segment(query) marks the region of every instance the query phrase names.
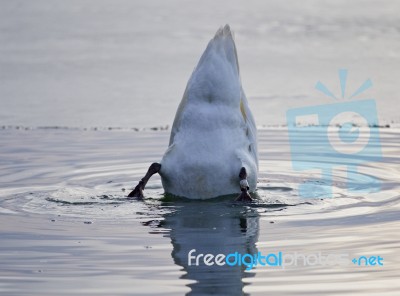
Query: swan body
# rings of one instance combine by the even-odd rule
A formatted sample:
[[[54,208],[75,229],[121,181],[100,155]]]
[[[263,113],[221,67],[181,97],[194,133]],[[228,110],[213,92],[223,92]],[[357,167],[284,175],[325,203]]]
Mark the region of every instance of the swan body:
[[[181,102],[176,113],[170,136],[169,146],[161,161],[161,168],[159,172],[165,192],[174,195],[194,199],[207,199],[219,196],[238,193],[240,189],[238,176],[242,167],[246,168],[249,191],[254,192],[256,188],[258,169],[257,138],[255,122],[248,105],[247,99],[242,88],[239,69],[236,47],[230,27],[226,26],[218,30],[214,37],[208,44],[188,82]]]

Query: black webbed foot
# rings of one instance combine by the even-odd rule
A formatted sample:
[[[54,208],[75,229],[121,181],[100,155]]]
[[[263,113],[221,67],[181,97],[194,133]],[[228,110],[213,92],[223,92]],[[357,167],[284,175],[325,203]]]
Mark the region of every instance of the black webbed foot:
[[[243,167],[242,167],[239,174],[240,182],[241,194],[237,197],[236,201],[249,202],[250,202],[253,200],[249,193],[248,194],[249,186],[249,185],[247,181],[247,172],[245,168]]]
[[[238,197],[236,200],[236,201],[249,202],[253,201],[252,197],[250,195],[247,191],[242,191],[242,192]]]
[[[133,191],[129,193],[128,197],[133,198],[142,199],[144,198],[143,191],[148,181],[151,177],[154,174],[159,172],[161,168],[161,164],[157,163],[152,163],[149,168],[145,176],[140,180],[138,184],[134,189]]]
[[[133,198],[142,199],[144,198],[143,191],[144,189],[143,182],[142,179],[134,189],[133,191],[129,193],[128,197]]]

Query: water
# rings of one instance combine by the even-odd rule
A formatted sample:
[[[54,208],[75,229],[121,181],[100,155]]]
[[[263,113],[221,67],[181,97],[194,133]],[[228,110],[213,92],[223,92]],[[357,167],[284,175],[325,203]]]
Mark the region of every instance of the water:
[[[242,294],[259,295],[397,295],[400,288],[398,276],[400,174],[399,117],[397,107],[400,64],[400,38],[399,2],[394,0],[374,1],[364,0],[244,1],[178,1],[79,0],[61,1],[0,1],[0,295],[7,295],[238,295]],[[228,22],[235,32],[243,85],[259,127],[260,176],[255,201],[249,204],[235,203],[233,196],[210,201],[192,201],[164,198],[160,177],[154,176],[147,185],[144,201],[127,200],[126,196],[152,162],[159,161],[167,146],[170,131],[158,129],[170,126],[188,79],[208,41],[219,27]],[[286,125],[286,111],[292,108],[334,103],[332,99],[315,90],[316,81],[322,81],[337,97],[341,97],[337,69],[349,69],[345,100],[369,77],[374,86],[352,100],[375,98],[380,125],[391,125],[380,131],[383,158],[375,162],[368,161],[351,168],[349,176],[345,164],[357,164],[359,159],[327,154],[323,161],[336,164],[332,184],[325,181],[318,170],[297,171],[293,169]],[[244,253],[297,252],[305,255],[340,253],[347,254],[349,259],[360,256],[380,256],[384,258],[384,266],[322,265],[274,267],[258,266],[246,272],[245,266],[188,266],[187,255],[193,248],[198,253]],[[304,183],[319,187],[321,195],[314,198],[301,198],[298,190]],[[311,140],[299,134],[296,144],[321,146],[321,130],[316,129]],[[365,138],[367,130],[361,127],[361,136]],[[331,187],[332,198],[325,196]]]
[[[147,127],[171,125],[173,118],[189,77],[207,43],[220,26],[229,23],[235,32],[243,85],[258,125],[279,125],[285,123],[285,114],[288,108],[331,103],[331,99],[316,91],[314,87],[317,81],[323,82],[340,98],[337,70],[343,68],[349,69],[347,97],[369,77],[375,86],[355,99],[376,98],[381,124],[399,124],[400,118],[396,108],[392,108],[398,100],[398,78],[400,74],[400,3],[395,0],[373,1],[357,0],[349,2],[345,0],[265,1],[202,1],[156,0],[150,1],[108,0],[38,1],[0,1],[0,125],[91,127]]]
[[[398,226],[400,190],[398,130],[380,129],[385,161],[360,165],[359,172],[369,180],[381,180],[381,191],[374,193],[347,192],[346,175],[339,170],[334,174],[334,198],[301,198],[298,194],[298,185],[317,175],[293,171],[291,166],[287,132],[285,128],[259,130],[260,170],[259,187],[256,200],[250,204],[234,203],[235,196],[209,201],[190,201],[165,198],[159,177],[155,175],[147,185],[145,201],[127,200],[126,195],[145,172],[149,164],[160,159],[168,142],[169,131],[98,130],[66,129],[1,130],[0,220],[1,244],[0,292],[5,295],[69,295],[73,294],[128,295],[226,294],[277,295],[319,294],[330,295],[344,294],[361,295],[395,295],[399,288],[397,267],[399,242]],[[187,255],[191,249],[211,254],[238,252],[243,253],[296,252],[310,254],[346,253],[350,256],[379,255],[384,257],[384,266],[316,266],[258,267],[246,272],[244,267],[188,266]]]

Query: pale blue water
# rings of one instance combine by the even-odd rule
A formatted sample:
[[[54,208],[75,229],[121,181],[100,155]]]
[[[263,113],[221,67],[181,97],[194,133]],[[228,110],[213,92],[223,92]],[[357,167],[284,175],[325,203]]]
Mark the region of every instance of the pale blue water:
[[[30,130],[0,130],[1,141],[0,152],[0,239],[0,291],[2,295],[183,295],[239,295],[243,293],[254,295],[307,295],[313,293],[328,295],[395,295],[399,289],[398,276],[399,222],[400,188],[398,130],[386,129],[381,132],[385,162],[365,163],[357,168],[366,179],[366,189],[370,180],[380,180],[382,188],[377,193],[348,192],[345,169],[340,167],[342,159],[333,157],[338,166],[334,174],[333,197],[301,198],[298,193],[299,185],[319,176],[314,172],[295,172],[291,166],[287,132],[282,128],[259,130],[260,172],[257,200],[251,204],[234,203],[235,196],[209,201],[164,200],[160,178],[154,175],[145,191],[146,198],[144,202],[128,200],[126,195],[143,175],[151,162],[160,160],[168,142],[169,133],[165,131],[96,131],[48,129]],[[289,266],[283,269],[259,266],[249,272],[240,267],[188,266],[187,255],[192,248],[199,253],[261,253],[276,252],[314,254],[345,253],[349,256],[379,255],[384,257],[384,266],[353,266]],[[314,138],[317,145],[319,139],[317,133]]]
[[[188,79],[206,45],[220,26],[229,23],[235,32],[243,84],[258,124],[277,125],[285,123],[285,114],[288,108],[330,103],[331,99],[313,89],[317,81],[323,81],[335,94],[339,95],[337,70],[346,67],[349,71],[348,91],[352,92],[369,77],[375,86],[355,99],[376,98],[381,123],[400,122],[397,108],[392,108],[398,100],[398,78],[400,74],[400,4],[396,0],[372,1],[359,0],[253,1],[184,1],[170,0],[136,1],[122,0],[114,1],[96,0],[40,1],[1,1],[0,9],[0,125],[99,127],[146,127],[170,125]]]
[[[0,295],[7,295],[299,295],[396,295],[400,289],[398,278],[400,159],[397,81],[400,74],[400,36],[399,5],[397,1],[218,1],[0,1]],[[170,125],[190,74],[205,46],[219,26],[229,23],[235,32],[243,84],[258,125],[286,125],[286,111],[290,108],[332,103],[334,101],[314,89],[316,82],[321,80],[340,98],[338,69],[349,69],[347,90],[352,93],[369,77],[374,86],[355,99],[375,98],[380,124],[390,124],[391,128],[379,129],[383,158],[376,162],[364,162],[357,168],[362,184],[348,176],[344,164],[350,161],[336,154],[325,156],[336,165],[333,172],[332,197],[302,198],[297,190],[302,183],[313,183],[324,191],[328,186],[318,170],[294,171],[287,128],[283,126],[259,129],[260,175],[256,202],[249,204],[233,203],[234,196],[206,202],[164,199],[160,178],[155,175],[148,184],[144,202],[126,200],[127,193],[145,173],[149,164],[160,159],[167,146],[170,131],[148,129]],[[384,266],[357,266],[352,263],[345,266],[289,266],[284,269],[259,266],[247,272],[244,267],[188,266],[187,253],[192,249],[206,253],[250,252],[276,252],[314,254],[347,253],[349,257],[378,255],[384,258]],[[321,131],[316,130],[311,139],[300,136],[295,144],[321,146]],[[364,191],[349,192],[348,185],[359,188]],[[379,190],[372,191],[374,182],[382,184]],[[360,129],[360,136],[365,137],[366,129]],[[147,128],[139,132],[132,128]]]

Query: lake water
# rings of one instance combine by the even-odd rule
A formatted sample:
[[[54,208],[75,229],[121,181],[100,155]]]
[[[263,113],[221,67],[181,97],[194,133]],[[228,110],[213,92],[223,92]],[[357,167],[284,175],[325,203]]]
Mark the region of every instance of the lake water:
[[[72,1],[0,1],[0,295],[290,295],[397,295],[400,288],[399,278],[400,156],[400,137],[397,88],[400,75],[400,3],[394,0],[256,1],[113,1],[98,0]],[[145,173],[150,163],[160,160],[168,144],[170,126],[187,81],[208,41],[219,27],[229,22],[235,33],[243,84],[259,128],[260,173],[257,193],[253,203],[236,203],[233,196],[207,201],[191,201],[164,197],[160,177],[154,176],[147,185],[144,201],[129,200],[125,197]],[[374,86],[351,100],[375,98],[380,126],[388,124],[390,128],[371,129],[379,132],[382,158],[376,160],[372,154],[351,157],[323,152],[325,128],[313,128],[311,138],[299,133],[290,144],[285,114],[289,109],[334,103],[333,99],[315,90],[316,81],[322,82],[340,99],[338,69],[348,69],[347,89],[343,101],[369,77]],[[285,266],[256,266],[248,271],[245,266],[188,265],[188,254],[194,248],[196,253],[286,254]],[[334,166],[331,184],[319,170],[295,170],[295,159],[301,152],[291,154],[291,148],[310,145],[319,156],[306,162],[309,168],[316,162]],[[350,260],[362,257],[383,257],[383,265],[358,265]],[[299,190],[305,183],[321,193],[313,198],[302,197]],[[345,257],[341,264],[314,264],[330,255]],[[358,130],[361,139],[367,139],[370,130],[364,126]],[[296,266],[288,257],[297,255]]]
[[[314,293],[328,295],[394,295],[399,291],[398,271],[400,183],[399,130],[381,129],[381,137],[385,162],[367,163],[358,167],[358,171],[369,180],[379,180],[382,188],[376,193],[348,192],[345,170],[337,170],[334,177],[333,197],[303,198],[298,195],[298,186],[318,174],[292,170],[286,129],[260,129],[260,174],[257,200],[250,204],[234,203],[235,196],[209,201],[172,200],[164,198],[160,180],[157,175],[151,179],[145,191],[146,199],[142,201],[127,200],[126,194],[144,174],[149,164],[160,159],[168,143],[169,131],[162,131],[43,129],[27,130],[1,129],[0,166],[1,197],[0,208],[1,255],[0,290],[3,295],[90,295],[158,295],[162,294],[177,295],[187,293],[195,295],[237,295],[242,293],[254,295],[308,295]],[[197,253],[226,254],[237,252],[244,254],[282,252],[286,254],[301,253],[311,257],[321,252],[323,256],[340,253],[351,258],[361,256],[380,256],[384,258],[384,266],[334,265],[330,266],[316,265],[304,266],[300,260],[297,266],[276,267],[258,266],[246,272],[243,267],[211,266],[188,266],[188,252],[195,248]],[[344,161],[337,157],[337,165]]]
[[[354,99],[376,98],[381,124],[400,124],[400,117],[396,108],[392,108],[398,101],[398,78],[400,74],[400,3],[395,0],[374,1],[364,0],[245,1],[181,1],[79,0],[63,1],[38,0],[34,1],[0,1],[0,125],[91,127],[146,127],[170,125],[190,75],[206,45],[220,26],[229,23],[235,33],[243,85],[258,125],[278,125],[286,123],[285,114],[288,108],[331,103],[332,99],[315,90],[316,81],[324,82],[336,96],[341,98],[337,70],[344,68],[349,70],[346,99],[369,77],[374,86]]]

